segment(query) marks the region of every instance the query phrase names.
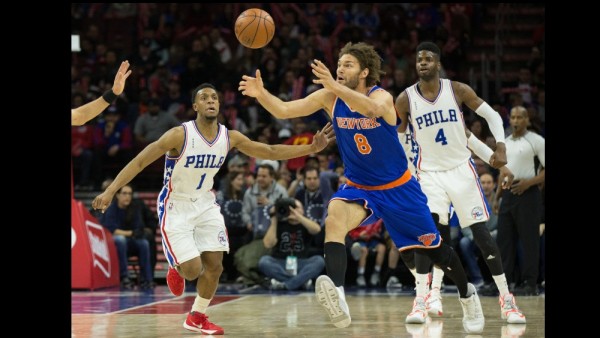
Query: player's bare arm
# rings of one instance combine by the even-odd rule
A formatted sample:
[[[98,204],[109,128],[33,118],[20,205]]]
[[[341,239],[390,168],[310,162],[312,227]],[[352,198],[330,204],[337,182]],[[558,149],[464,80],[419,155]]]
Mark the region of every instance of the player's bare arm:
[[[335,139],[335,135],[331,123],[327,123],[323,128],[314,135],[312,144],[306,145],[271,145],[250,140],[249,138],[238,131],[234,130],[229,130],[229,136],[232,148],[235,147],[245,154],[250,156],[264,159],[281,160],[293,158],[319,152],[325,148],[331,141]]]
[[[333,95],[322,89],[315,92],[301,99],[285,102],[270,93],[264,86],[260,71],[256,69],[256,77],[252,77],[248,75],[243,75],[239,85],[238,90],[244,95],[251,97],[255,97],[261,105],[277,118],[284,119],[305,116],[307,116],[321,109],[326,109],[329,114],[330,107],[333,102]],[[330,100],[331,104],[326,104]]]
[[[507,164],[506,149],[504,139],[504,132],[503,123],[500,115],[489,106],[485,101],[478,97],[474,90],[469,86],[463,83],[452,81],[452,87],[457,99],[459,107],[464,103],[468,107],[484,118],[487,122],[491,132],[496,140],[496,148],[490,160],[490,165],[497,169]]]
[[[327,67],[320,60],[314,60],[311,64],[313,74],[317,77],[312,83],[323,85],[325,89],[333,93],[334,95],[339,97],[354,110],[367,117],[371,118],[382,117],[390,124],[395,124],[395,113],[393,110],[393,99],[389,92],[382,90],[378,90],[367,96],[363,93],[352,89],[336,81]],[[368,69],[365,68],[363,76],[368,75]]]
[[[99,114],[112,103],[106,101],[103,97],[100,97],[95,100],[72,110],[72,126],[78,126],[82,125]],[[112,91],[117,96],[123,92],[126,78],[131,74],[131,70],[128,70],[129,66],[129,62],[127,60],[122,62],[114,80]]]
[[[395,102],[395,109],[398,115],[401,120],[401,123],[398,128],[398,132],[405,133],[408,125],[409,102],[408,96],[404,90],[397,98]]]
[[[123,186],[128,183],[147,166],[162,156],[168,153],[171,156],[179,156],[179,150],[183,147],[184,139],[184,131],[182,125],[171,129],[164,134],[156,141],[147,146],[121,170],[112,183],[106,189],[103,193],[99,195],[93,200],[92,205],[93,209],[99,209],[103,212],[108,208],[116,192]]]

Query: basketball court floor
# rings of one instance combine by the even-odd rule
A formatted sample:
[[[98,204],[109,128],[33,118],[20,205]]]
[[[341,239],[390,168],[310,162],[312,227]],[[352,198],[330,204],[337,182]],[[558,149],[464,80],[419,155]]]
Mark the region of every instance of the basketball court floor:
[[[220,286],[207,312],[211,321],[223,327],[227,337],[410,337],[414,338],[471,337],[545,337],[545,295],[525,297],[517,297],[517,304],[527,317],[527,324],[507,324],[500,316],[500,310],[497,297],[480,297],[486,321],[484,331],[478,334],[469,334],[462,328],[462,311],[456,291],[443,292],[444,316],[439,318],[433,318],[424,324],[405,324],[405,317],[412,310],[413,290],[360,289],[351,287],[345,291],[352,319],[351,325],[346,328],[337,328],[332,325],[326,313],[315,299],[314,292],[269,291],[258,287],[246,288],[238,284],[225,284]],[[121,291],[118,287],[92,291],[73,291],[71,303],[72,320],[71,325],[72,337],[124,337],[140,338],[201,336],[201,334],[184,329],[182,325],[194,301],[195,293],[189,287],[180,297],[174,297],[163,284],[150,291]]]

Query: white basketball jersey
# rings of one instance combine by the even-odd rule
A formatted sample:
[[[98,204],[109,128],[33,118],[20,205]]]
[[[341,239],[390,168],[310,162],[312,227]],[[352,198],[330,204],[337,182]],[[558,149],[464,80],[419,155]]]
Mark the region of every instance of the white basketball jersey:
[[[440,79],[440,90],[437,96],[432,102],[423,97],[417,88],[418,83],[407,88],[406,92],[409,100],[409,121],[412,125],[413,137],[418,146],[418,153],[414,164],[418,170],[431,171],[440,171],[452,169],[469,160],[471,153],[467,146],[467,139],[465,133],[464,120],[462,112],[455,99],[450,80],[446,79]]]
[[[182,124],[184,128],[185,138],[182,153],[177,157],[166,156],[164,178],[163,182],[164,186],[161,193],[176,194],[177,196],[195,198],[209,191],[213,188],[213,179],[223,164],[229,150],[229,142],[228,131],[225,126],[218,124],[218,132],[214,140],[206,140],[201,134],[196,125],[195,121],[189,121]]]

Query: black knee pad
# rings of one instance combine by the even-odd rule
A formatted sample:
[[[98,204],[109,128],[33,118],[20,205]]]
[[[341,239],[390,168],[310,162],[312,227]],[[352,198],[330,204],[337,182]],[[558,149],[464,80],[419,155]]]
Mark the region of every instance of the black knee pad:
[[[490,256],[490,255],[495,256],[499,255],[499,250],[497,244],[491,235],[487,227],[486,226],[485,222],[480,222],[474,224],[470,226],[473,234],[473,238],[475,242],[481,251],[484,258]]]
[[[414,252],[415,254],[415,249],[408,249],[406,250],[400,251],[400,256],[405,265],[410,269],[414,269],[415,267],[415,257]]]
[[[437,229],[440,233],[440,235],[443,241],[449,244],[451,243],[450,226],[448,225],[444,225],[440,224],[439,219],[439,215],[435,213],[431,214]]]
[[[429,257],[434,264],[441,267],[445,267],[448,266],[452,258],[453,250],[451,246],[442,242],[442,243],[438,248],[432,249],[415,249],[419,251],[418,252],[423,254]]]

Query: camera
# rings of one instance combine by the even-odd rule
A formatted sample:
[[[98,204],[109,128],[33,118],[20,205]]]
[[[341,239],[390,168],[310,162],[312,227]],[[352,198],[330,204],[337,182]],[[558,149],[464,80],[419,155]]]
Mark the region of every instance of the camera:
[[[281,218],[285,218],[285,217],[289,216],[290,212],[289,208],[290,206],[294,208],[296,207],[296,203],[295,200],[296,199],[283,197],[278,199],[275,203],[275,211],[277,216]]]

